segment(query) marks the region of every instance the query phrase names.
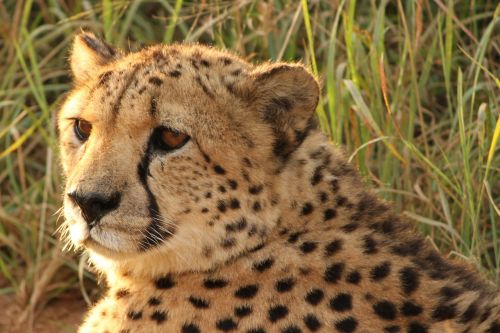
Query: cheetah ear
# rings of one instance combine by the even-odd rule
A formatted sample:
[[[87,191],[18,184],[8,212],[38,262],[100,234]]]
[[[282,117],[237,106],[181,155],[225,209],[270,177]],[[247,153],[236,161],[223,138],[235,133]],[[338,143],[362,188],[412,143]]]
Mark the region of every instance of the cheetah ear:
[[[120,53],[91,33],[85,32],[80,32],[74,39],[70,59],[70,65],[76,84],[84,82],[98,73],[101,67],[120,57]]]
[[[319,98],[319,85],[315,78],[304,66],[297,64],[279,63],[257,67],[253,74],[253,90],[251,94],[252,104],[261,114],[263,120],[271,126],[275,135],[273,150],[274,154],[284,160],[300,145],[309,132],[316,124],[314,114]]]

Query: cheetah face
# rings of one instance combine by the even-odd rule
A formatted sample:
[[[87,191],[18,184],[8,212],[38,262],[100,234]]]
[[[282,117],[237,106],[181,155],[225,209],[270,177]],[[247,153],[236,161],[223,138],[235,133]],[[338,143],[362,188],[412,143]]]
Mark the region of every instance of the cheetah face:
[[[202,46],[160,46],[125,55],[107,45],[90,34],[82,33],[75,38],[71,60],[75,85],[62,107],[58,117],[63,168],[66,175],[64,198],[65,226],[73,244],[113,260],[127,260],[147,255],[178,257],[189,265],[189,260],[205,260],[234,255],[262,241],[279,217],[279,197],[275,184],[279,178],[275,174],[298,145],[311,126],[311,119],[318,99],[318,87],[313,77],[302,66],[285,64],[254,66],[226,53]]]

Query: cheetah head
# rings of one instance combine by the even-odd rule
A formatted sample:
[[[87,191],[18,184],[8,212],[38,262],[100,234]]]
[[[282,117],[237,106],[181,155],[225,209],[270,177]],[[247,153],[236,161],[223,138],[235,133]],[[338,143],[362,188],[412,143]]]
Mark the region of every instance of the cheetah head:
[[[230,54],[200,45],[155,46],[127,54],[113,48],[88,33],[80,33],[74,40],[70,61],[75,84],[58,114],[62,163],[66,179],[64,198],[65,227],[73,244],[88,249],[94,262],[104,265],[127,265],[135,267],[163,267],[167,264],[172,270],[203,269],[261,244],[275,226],[280,217],[280,200],[287,193],[280,193],[277,184],[280,180],[279,171],[313,126],[313,116],[319,94],[318,83],[302,65],[279,63],[254,66]]]

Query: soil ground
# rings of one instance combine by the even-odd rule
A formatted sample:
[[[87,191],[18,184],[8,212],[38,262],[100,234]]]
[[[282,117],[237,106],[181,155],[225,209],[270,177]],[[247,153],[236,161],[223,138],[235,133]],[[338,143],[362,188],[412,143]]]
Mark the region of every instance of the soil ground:
[[[77,328],[87,310],[87,305],[77,290],[66,294],[61,295],[55,300],[50,302],[36,315],[34,325],[31,332],[36,333],[72,333],[77,332]],[[14,296],[10,296],[0,295],[0,311],[3,313],[0,317],[0,333],[31,333],[27,327],[19,326],[16,321],[20,312],[19,306],[16,303]]]

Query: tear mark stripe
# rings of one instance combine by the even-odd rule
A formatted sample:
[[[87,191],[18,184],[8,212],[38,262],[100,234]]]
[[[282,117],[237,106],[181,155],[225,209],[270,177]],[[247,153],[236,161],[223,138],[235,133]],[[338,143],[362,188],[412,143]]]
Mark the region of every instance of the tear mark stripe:
[[[149,187],[147,177],[150,176],[149,170],[149,166],[151,162],[153,145],[153,132],[150,136],[144,155],[141,161],[138,165],[138,177],[147,194],[148,200],[148,207],[149,215],[151,220],[144,233],[143,234],[143,238],[140,242],[139,246],[139,250],[144,251],[161,244],[166,239],[172,236],[175,230],[172,226],[163,226],[158,204],[156,198]]]

